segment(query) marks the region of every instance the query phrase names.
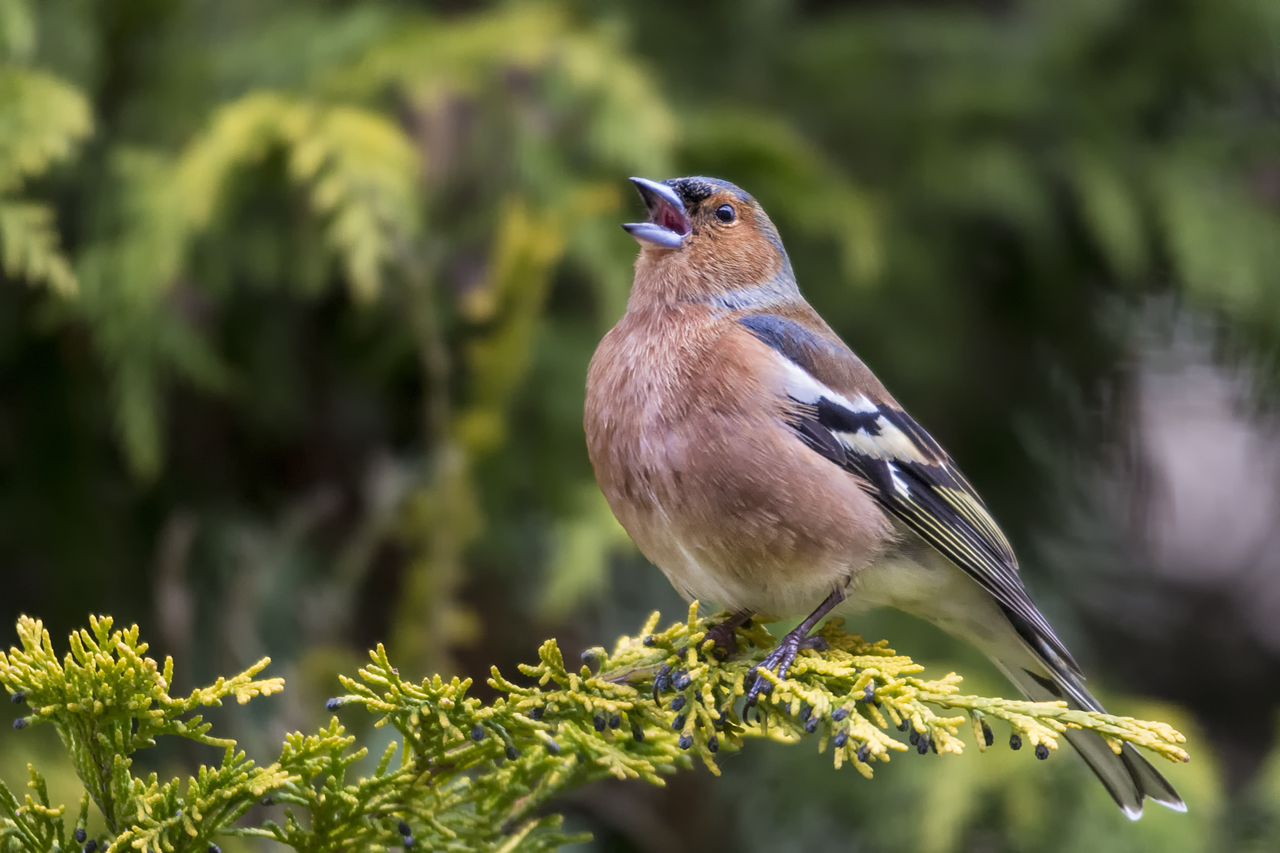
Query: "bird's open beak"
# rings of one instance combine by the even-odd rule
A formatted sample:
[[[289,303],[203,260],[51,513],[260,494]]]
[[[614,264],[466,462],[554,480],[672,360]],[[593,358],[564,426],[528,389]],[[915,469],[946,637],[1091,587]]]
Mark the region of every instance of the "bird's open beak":
[[[684,240],[691,232],[691,223],[680,198],[672,189],[661,183],[633,176],[630,180],[636,186],[649,211],[649,222],[629,223],[621,226],[640,243],[662,248],[673,249],[680,248]]]

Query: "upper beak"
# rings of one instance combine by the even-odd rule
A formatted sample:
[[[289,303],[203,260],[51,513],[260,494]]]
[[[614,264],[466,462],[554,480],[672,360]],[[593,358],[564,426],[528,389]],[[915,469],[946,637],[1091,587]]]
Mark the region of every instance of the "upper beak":
[[[691,224],[682,201],[674,191],[665,184],[632,176],[631,181],[636,186],[649,211],[649,222],[623,224],[623,228],[641,243],[663,248],[673,249],[680,248],[684,240],[691,232]]]

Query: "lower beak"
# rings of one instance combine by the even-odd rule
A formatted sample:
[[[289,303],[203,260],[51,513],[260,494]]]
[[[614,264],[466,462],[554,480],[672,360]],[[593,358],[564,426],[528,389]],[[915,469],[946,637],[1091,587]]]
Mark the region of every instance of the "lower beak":
[[[648,209],[649,221],[641,223],[629,223],[621,226],[642,244],[667,249],[676,249],[681,247],[685,238],[691,233],[691,223],[680,198],[673,190],[664,184],[633,176],[630,181],[635,185]]]

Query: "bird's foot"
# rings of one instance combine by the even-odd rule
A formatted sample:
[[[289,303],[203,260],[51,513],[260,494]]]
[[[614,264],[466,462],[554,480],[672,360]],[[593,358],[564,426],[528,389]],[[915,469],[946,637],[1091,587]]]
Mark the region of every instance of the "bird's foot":
[[[755,706],[761,696],[771,692],[773,685],[769,679],[757,672],[761,669],[769,670],[774,673],[778,679],[785,679],[788,671],[801,650],[810,649],[824,652],[830,648],[828,644],[821,636],[808,636],[809,626],[803,624],[783,637],[779,644],[765,659],[750,670],[747,675],[748,681],[755,674],[754,682],[746,693],[744,711]]]
[[[751,612],[738,612],[708,630],[699,645],[703,645],[709,639],[715,643],[714,657],[721,661],[738,652],[735,632],[738,627],[751,625]],[[680,675],[675,673],[670,665],[663,665],[655,675],[653,685],[653,695],[655,703],[660,702],[660,694],[666,692],[672,688],[683,689],[686,685],[679,684]],[[676,651],[676,657],[684,658],[688,650],[687,645]]]
[[[707,631],[702,641],[703,645],[708,640],[714,641],[716,648],[712,651],[717,660],[723,661],[738,652],[738,648],[735,633],[739,626],[749,627],[751,619],[739,614],[717,624]]]

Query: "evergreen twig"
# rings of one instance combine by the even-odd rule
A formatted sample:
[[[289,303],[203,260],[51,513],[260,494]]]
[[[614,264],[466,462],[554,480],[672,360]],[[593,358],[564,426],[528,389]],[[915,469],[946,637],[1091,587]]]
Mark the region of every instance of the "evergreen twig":
[[[621,637],[613,652],[589,649],[580,667],[569,667],[554,639],[541,645],[538,664],[520,666],[522,680],[507,679],[494,667],[488,683],[502,695],[490,704],[468,695],[472,680],[434,676],[417,684],[402,678],[380,644],[356,678],[341,677],[347,694],[329,701],[329,710],[358,704],[398,732],[371,775],[356,778],[351,767],[368,753],[335,717],[315,735],[289,734],[277,762],[259,767],[229,740],[212,737],[197,709],[279,692],[284,681],[256,678],[269,660],[180,698],[170,697],[173,659],[160,666],[146,654],[136,626],[116,630],[110,617],[90,618],[90,628],[71,634],[71,650],[60,661],[41,622],[24,616],[17,622],[21,646],[0,657],[0,682],[31,710],[16,727],[49,722],[57,729],[86,791],[69,837],[64,805],[51,805],[43,779],[34,767],[23,802],[0,782],[0,853],[67,850],[70,836],[80,845],[92,800],[109,828],[98,849],[205,853],[219,836],[265,836],[300,851],[407,848],[455,851],[544,851],[583,839],[563,832],[560,816],[546,810],[557,795],[604,778],[639,778],[655,784],[697,759],[718,775],[717,757],[741,749],[749,736],[793,742],[813,736],[821,752],[831,747],[836,768],[849,761],[866,778],[895,751],[961,753],[961,726],[970,719],[980,750],[990,743],[990,721],[1000,721],[1046,756],[1069,727],[1097,730],[1117,749],[1125,741],[1185,762],[1184,737],[1166,724],[1067,709],[1065,705],[960,695],[956,673],[932,680],[919,677],[922,667],[879,642],[869,643],[830,620],[821,631],[831,650],[802,653],[784,680],[773,678],[756,723],[742,720],[738,708],[751,669],[776,642],[760,624],[737,629],[738,653],[722,661],[694,604],[686,620],[658,632],[655,612],[636,637]],[[131,754],[170,734],[225,748],[222,761],[183,781],[134,776]],[[236,823],[258,802],[284,805],[283,818],[249,826]]]

